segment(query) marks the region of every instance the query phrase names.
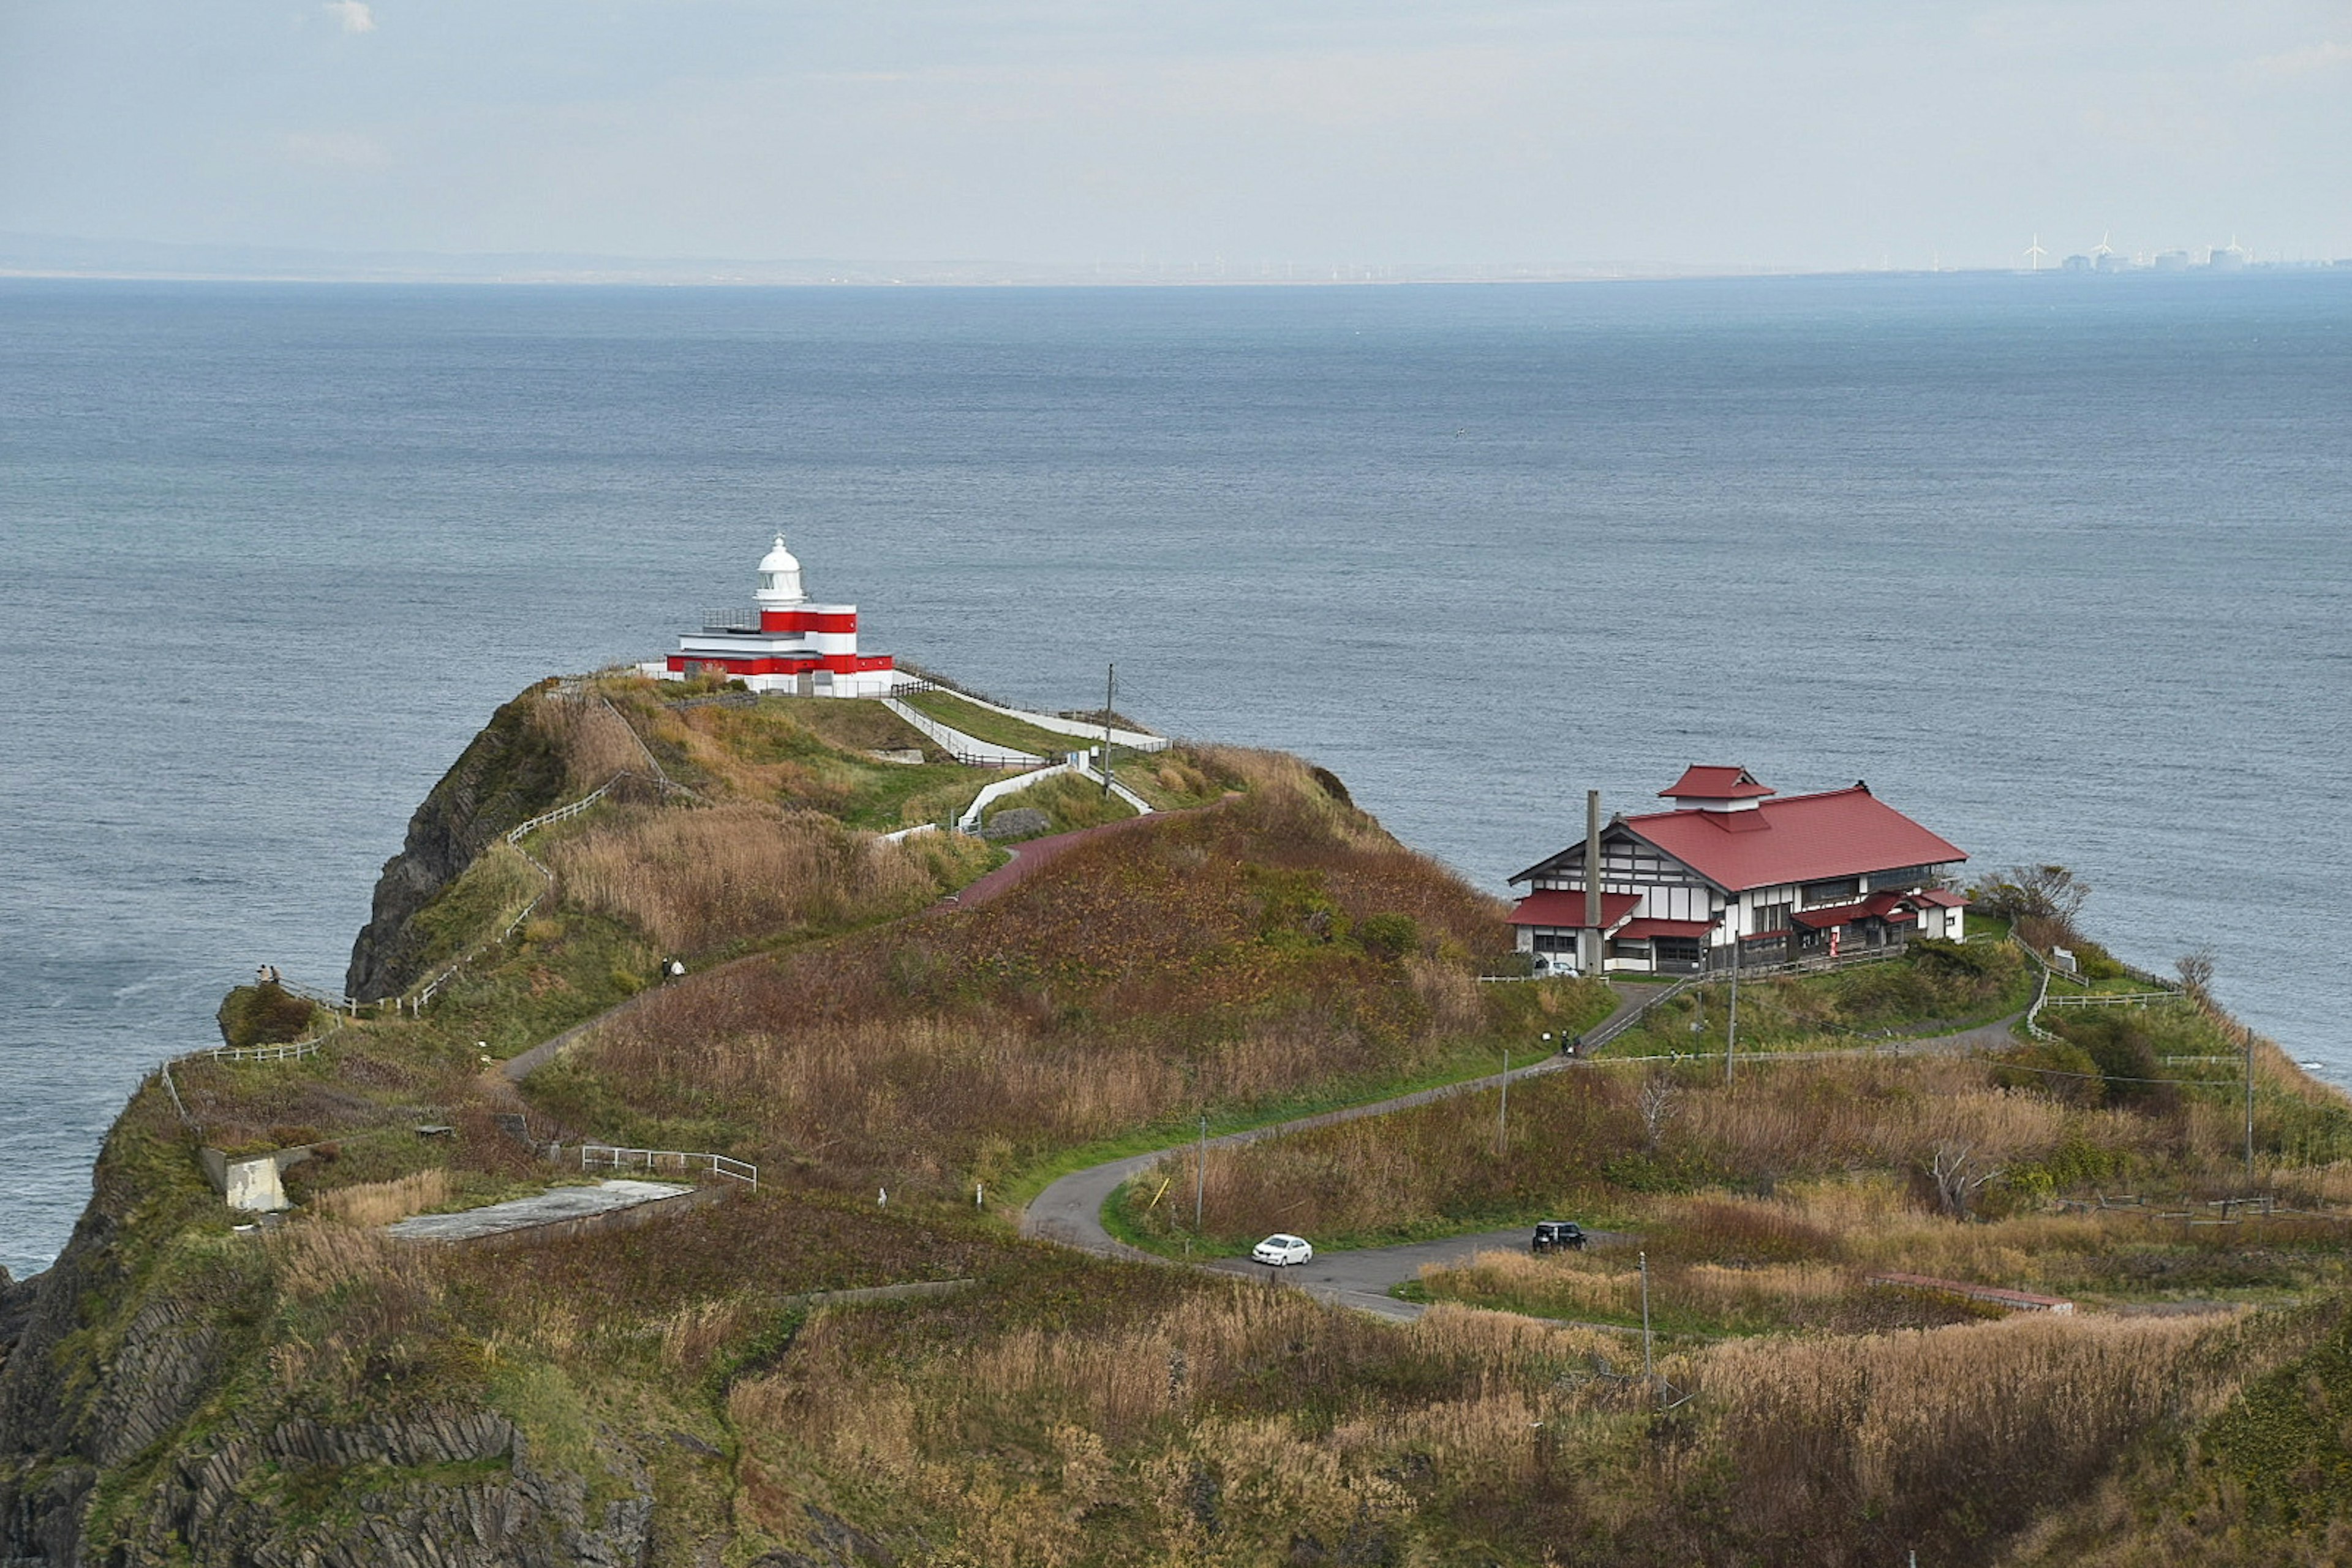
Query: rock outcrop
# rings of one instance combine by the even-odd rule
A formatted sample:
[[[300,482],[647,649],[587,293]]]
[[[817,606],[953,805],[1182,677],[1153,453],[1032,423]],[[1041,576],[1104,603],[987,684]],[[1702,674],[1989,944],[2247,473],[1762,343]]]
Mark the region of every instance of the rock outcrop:
[[[65,1252],[51,1269],[26,1282],[0,1282],[0,1565],[71,1568],[99,1561],[118,1568],[634,1568],[646,1559],[654,1506],[651,1479],[629,1447],[616,1439],[598,1445],[595,1479],[534,1461],[527,1436],[503,1414],[476,1406],[411,1410],[343,1422],[251,1415],[219,1394],[238,1354],[222,1326],[254,1307],[237,1277],[195,1295],[143,1291],[123,1240],[133,1195],[101,1174],[100,1191]]]
[[[503,705],[429,794],[411,818],[402,851],[385,863],[374,891],[371,919],[355,942],[346,980],[348,994],[365,1000],[397,994],[422,977],[425,956],[423,939],[409,923],[499,836],[558,803],[566,784],[565,760],[557,742],[531,719],[540,694],[534,689]]]

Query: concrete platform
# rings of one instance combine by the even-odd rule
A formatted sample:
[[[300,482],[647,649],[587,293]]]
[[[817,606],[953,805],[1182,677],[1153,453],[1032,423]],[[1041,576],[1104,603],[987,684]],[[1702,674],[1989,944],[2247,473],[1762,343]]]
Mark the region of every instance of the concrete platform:
[[[693,1197],[698,1190],[690,1185],[614,1178],[594,1185],[555,1188],[539,1194],[456,1213],[415,1216],[386,1226],[386,1234],[405,1240],[452,1242],[512,1237],[551,1226],[564,1226],[563,1234],[594,1226],[627,1211]]]

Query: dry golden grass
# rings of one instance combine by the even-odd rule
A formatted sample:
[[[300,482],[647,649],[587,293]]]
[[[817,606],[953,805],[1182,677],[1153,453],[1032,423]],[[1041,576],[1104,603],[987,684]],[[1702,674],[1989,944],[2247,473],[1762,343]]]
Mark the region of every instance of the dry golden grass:
[[[278,1310],[267,1352],[270,1384],[280,1394],[352,1400],[396,1397],[403,1391],[389,1385],[455,1352],[442,1311],[446,1293],[424,1249],[393,1241],[377,1229],[342,1224],[297,1224],[275,1232],[266,1244],[278,1295]]]
[[[2235,1108],[2183,1098],[2159,1107],[2083,1108],[2033,1090],[1994,1087],[1995,1068],[1979,1058],[1934,1057],[1753,1064],[1729,1087],[1704,1069],[1684,1068],[1654,1148],[1635,1103],[1643,1081],[1626,1069],[1601,1068],[1550,1075],[1514,1088],[1508,1151],[1496,1154],[1496,1099],[1491,1091],[1437,1101],[1405,1112],[1211,1152],[1205,1181],[1208,1234],[1230,1241],[1279,1227],[1323,1237],[1372,1237],[1445,1221],[1464,1228],[1485,1217],[1519,1219],[1538,1207],[1622,1209],[1630,1193],[1710,1185],[1773,1187],[1869,1171],[1895,1176],[1890,1201],[1915,1209],[1935,1206],[1925,1172],[1939,1148],[1966,1148],[1974,1170],[2014,1174],[1971,1201],[2000,1212],[2106,1181],[2111,1193],[2132,1184],[2113,1172],[2160,1170],[2229,1185],[2242,1129]],[[1193,1182],[1191,1152],[1179,1152],[1150,1176],[1190,1191]],[[2325,1181],[2298,1190],[2334,1190]]]
[[[1141,1531],[1108,1561],[1251,1562],[1268,1541],[1344,1538],[1370,1515],[1402,1521],[1419,1502],[1390,1472],[1400,1450],[1446,1474],[1499,1483],[1527,1473],[1537,1460],[1528,1434],[1550,1404],[1552,1372],[1616,1348],[1598,1335],[1443,1307],[1403,1331],[1324,1310],[1293,1292],[1244,1288],[1201,1289],[1138,1321],[1085,1331],[1024,1326],[946,1353],[875,1361],[872,1326],[850,1315],[821,1314],[803,1329],[786,1370],[735,1386],[728,1411],[751,1466],[766,1478],[818,1471],[861,1478],[919,1510],[939,1510],[956,1544],[952,1560],[1024,1564],[1104,1561],[1104,1542],[1087,1530],[1089,1510],[1117,1501],[1122,1526]],[[1415,1392],[1384,1402],[1349,1388],[1353,1373],[1374,1366],[1411,1369]],[[1284,1411],[1250,1408],[1274,1368],[1291,1384]],[[1319,1426],[1301,1415],[1338,1397],[1354,1408],[1343,1419]],[[1213,1530],[1202,1499],[1214,1496]]]
[[[697,809],[625,807],[590,833],[561,841],[545,852],[566,901],[625,921],[670,951],[699,952],[751,936],[849,924],[913,911],[940,890],[919,848],[880,841],[815,814],[739,802]]]
[[[924,1535],[938,1562],[1254,1564],[1283,1548],[1396,1562],[1444,1562],[1466,1530],[1497,1560],[1535,1562],[1561,1539],[1612,1543],[1592,1561],[1815,1563],[1856,1567],[1885,1560],[1888,1542],[1934,1543],[1938,1561],[1986,1563],[2007,1532],[2066,1498],[2087,1495],[2143,1435],[2216,1411],[2244,1370],[2244,1340],[2227,1316],[2125,1320],[2022,1319],[1948,1329],[1734,1342],[1661,1354],[1659,1371],[1692,1400],[1666,1415],[1638,1380],[1639,1347],[1627,1338],[1441,1305],[1406,1328],[1321,1310],[1292,1291],[1197,1289],[1163,1306],[1086,1325],[1016,1322],[991,1331],[824,1312],[806,1325],[786,1366],[733,1388],[729,1413],[743,1446],[746,1520],[794,1540],[812,1489],[854,1487],[874,1516]],[[1839,1289],[1833,1271],[1794,1266],[1747,1272],[1687,1270],[1690,1289],[1818,1296]],[[1592,1268],[1595,1292],[1623,1290],[1622,1269]],[[1482,1257],[1476,1267],[1524,1273],[1530,1259]]]
[[[1511,1301],[1545,1316],[1631,1318],[1640,1311],[1640,1275],[1622,1253],[1537,1257],[1519,1251],[1481,1251],[1465,1266],[1424,1266],[1420,1277],[1435,1292],[1469,1300]],[[1827,1263],[1772,1264],[1735,1268],[1701,1263],[1664,1265],[1652,1269],[1654,1300],[1671,1301],[1678,1312],[1728,1318],[1761,1314],[1786,1314],[1792,1306],[1833,1301],[1857,1288],[1857,1277],[1848,1268]]]
[[[704,1373],[720,1350],[764,1315],[759,1305],[740,1298],[688,1302],[660,1322],[659,1363],[667,1371],[694,1376]]]
[[[380,1227],[450,1202],[452,1191],[448,1171],[434,1168],[383,1182],[360,1184],[321,1192],[312,1200],[311,1207],[319,1214],[357,1226]]]
[[[645,753],[628,722],[614,707],[592,695],[548,691],[531,707],[529,723],[560,750],[566,763],[569,794],[574,795],[599,787],[620,773],[651,773]]]
[[[779,1155],[814,1157],[834,1172],[889,1171],[896,1180],[998,1180],[1006,1163],[1041,1146],[1090,1142],[1207,1104],[1262,1101],[1339,1079],[1422,1071],[1459,1049],[1459,1035],[1488,1024],[1472,956],[1508,943],[1496,905],[1333,800],[1294,763],[1232,752],[1219,768],[1257,778],[1256,794],[1077,846],[994,901],[800,949],[770,964],[742,965],[669,989],[634,1011],[552,1074],[544,1093],[562,1097],[571,1073],[649,1115],[709,1117],[720,1107]],[[591,887],[582,858],[562,861],[567,889],[658,924],[666,903],[625,879],[688,855],[654,852],[652,835],[712,813],[652,813],[605,882]],[[1379,912],[1411,915],[1424,950],[1400,959],[1370,952],[1346,938],[1355,923]],[[887,900],[899,885],[885,879],[862,895]],[[688,885],[717,900],[708,878]]]
[[[1991,1454],[2028,1455],[2053,1487],[2105,1468],[2118,1449],[2168,1414],[2209,1414],[2225,1394],[2224,1383],[2205,1371],[2199,1351],[2229,1316],[2122,1320],[2027,1315],[2000,1321],[1862,1338],[1732,1342],[1692,1359],[1692,1373],[1708,1402],[1721,1410],[1727,1445],[1769,1474],[1751,1474],[1749,1484],[1768,1492],[1774,1479],[1801,1495],[1843,1489],[1864,1508],[1885,1507],[1907,1491],[1941,1492]]]

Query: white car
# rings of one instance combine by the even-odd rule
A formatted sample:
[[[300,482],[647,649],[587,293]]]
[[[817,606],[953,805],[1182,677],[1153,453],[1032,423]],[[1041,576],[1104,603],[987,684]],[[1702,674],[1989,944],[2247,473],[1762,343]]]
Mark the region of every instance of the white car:
[[[1302,1237],[1285,1234],[1276,1234],[1263,1240],[1253,1248],[1252,1257],[1255,1261],[1276,1267],[1303,1264],[1312,1259],[1314,1248]]]

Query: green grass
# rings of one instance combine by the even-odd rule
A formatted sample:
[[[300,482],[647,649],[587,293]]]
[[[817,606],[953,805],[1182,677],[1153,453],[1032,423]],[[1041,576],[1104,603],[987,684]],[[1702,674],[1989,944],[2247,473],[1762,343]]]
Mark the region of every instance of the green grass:
[[[1179,746],[1154,752],[1133,752],[1122,747],[1113,749],[1113,775],[1159,811],[1189,810],[1213,804],[1238,782],[1218,776],[1198,765],[1192,752]]]
[[[2004,948],[1996,973],[1980,980],[1936,973],[1932,964],[1913,954],[1827,973],[1748,979],[1740,985],[1738,1047],[1741,1054],[1866,1046],[1885,1040],[1934,1037],[1980,1026],[2022,1010],[2032,999],[2034,975],[2022,956]],[[1729,981],[1712,981],[1660,1005],[1599,1052],[1601,1058],[1721,1054],[1729,1015]]]
[[[602,1450],[600,1425],[588,1399],[563,1369],[543,1361],[502,1363],[494,1373],[488,1390],[489,1403],[510,1417],[528,1439],[532,1464],[539,1468],[576,1473],[587,1482],[591,1519],[595,1517],[604,1503],[632,1496],[628,1483],[606,1464]]]
[[[899,699],[919,712],[980,740],[1055,760],[1067,752],[1085,749],[1088,742],[1082,738],[1040,728],[993,711],[940,689],[908,694]]]
[[[1097,780],[1066,773],[1055,774],[1024,789],[1002,796],[991,805],[982,826],[1002,813],[1029,807],[1045,812],[1049,823],[1034,837],[1083,829],[1132,817],[1135,809],[1116,795],[1107,795]]]
[[[878,764],[866,771],[854,802],[838,813],[839,819],[851,827],[883,833],[927,822],[947,824],[958,817],[982,788],[1004,774],[950,763],[915,764]]]

